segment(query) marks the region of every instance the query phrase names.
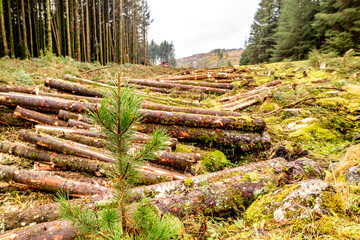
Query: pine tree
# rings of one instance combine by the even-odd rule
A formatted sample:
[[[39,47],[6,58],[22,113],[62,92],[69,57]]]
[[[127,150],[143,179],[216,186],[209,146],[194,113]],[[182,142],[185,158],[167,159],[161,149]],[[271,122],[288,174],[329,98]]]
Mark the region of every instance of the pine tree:
[[[293,60],[298,60],[305,59],[309,51],[313,48],[317,47],[318,40],[315,36],[315,31],[312,25],[315,15],[319,10],[319,1],[309,0],[288,0],[290,1],[285,1],[280,14],[278,27],[275,36],[276,43],[274,52],[272,58],[273,61],[280,61],[286,58],[289,58]]]
[[[132,140],[134,136],[134,125],[138,123],[142,118],[139,112],[142,100],[141,96],[136,94],[135,90],[125,86],[121,86],[119,73],[118,78],[117,88],[113,88],[107,89],[107,93],[100,106],[96,112],[91,113],[92,119],[98,124],[109,139],[108,149],[112,154],[114,161],[112,171],[108,174],[112,177],[116,192],[115,199],[113,204],[96,210],[86,208],[80,209],[77,205],[73,206],[64,198],[60,196],[61,209],[65,218],[74,221],[79,230],[86,233],[92,237],[102,237],[106,239],[133,239],[128,231],[126,216],[126,201],[129,196],[128,191],[132,183],[136,182],[137,172],[137,168],[142,165],[145,159],[151,160],[157,157],[155,153],[164,149],[170,139],[161,131],[154,131],[152,138],[141,150],[136,150],[132,149]],[[132,217],[135,221],[143,238],[138,239],[168,239],[179,234],[178,222],[175,218],[167,216],[163,217],[158,215],[152,207],[148,207],[146,203],[141,205]]]
[[[275,39],[274,35],[278,24],[279,13],[280,9],[280,0],[262,0],[259,5],[259,8],[255,14],[254,21],[251,27],[251,32],[248,41],[246,49],[244,53],[242,63],[247,63],[254,64],[264,62],[269,62],[275,43]]]
[[[320,13],[316,14],[313,26],[316,30],[317,35],[321,40],[323,50],[330,51],[342,55],[351,48],[358,49],[360,42],[360,1],[327,0],[323,0],[321,3]]]
[[[5,26],[4,16],[3,5],[3,0],[0,0],[0,24],[1,34],[4,50],[4,55],[8,56],[9,55],[9,51],[7,42]]]
[[[47,32],[47,51],[50,51],[48,52],[52,53],[52,40],[51,23],[51,15],[50,0],[46,0],[46,10]]]

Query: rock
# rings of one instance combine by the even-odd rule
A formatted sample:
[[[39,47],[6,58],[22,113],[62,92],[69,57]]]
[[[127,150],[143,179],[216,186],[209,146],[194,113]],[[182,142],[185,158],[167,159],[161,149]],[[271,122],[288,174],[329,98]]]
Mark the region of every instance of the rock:
[[[349,168],[347,172],[346,173],[346,181],[351,184],[358,185],[360,184],[360,165],[359,165]]]
[[[324,93],[328,95],[331,97],[335,97],[339,96],[339,91],[331,91]]]
[[[264,220],[273,221],[284,223],[293,223],[298,220],[306,219],[307,218],[312,219],[316,216],[330,215],[336,213],[339,217],[345,213],[345,206],[342,198],[329,183],[327,183],[321,180],[316,179],[314,180],[308,180],[300,182],[300,183],[278,189],[278,190],[258,198],[246,211],[245,215],[245,219],[250,225]]]
[[[305,118],[307,119],[303,119],[299,121],[289,123],[287,127],[290,130],[298,130],[306,126],[308,126],[308,124],[316,121],[318,119],[312,118]]]
[[[270,153],[270,159],[281,157],[289,161],[297,160],[299,158],[303,157],[308,156],[308,151],[304,150],[301,149],[299,145],[295,144],[285,141],[286,142],[282,142],[278,143],[272,147],[272,149]]]
[[[302,110],[300,109],[284,109],[283,112],[283,117],[286,119],[291,117],[295,117],[300,115]]]

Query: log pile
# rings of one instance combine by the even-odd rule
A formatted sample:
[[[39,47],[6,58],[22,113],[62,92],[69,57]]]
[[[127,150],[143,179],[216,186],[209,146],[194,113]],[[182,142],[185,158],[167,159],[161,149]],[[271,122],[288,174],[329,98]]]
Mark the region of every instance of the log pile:
[[[239,152],[256,151],[270,148],[270,136],[265,132],[266,126],[264,120],[245,117],[237,112],[213,110],[200,108],[177,107],[149,102],[143,103],[141,113],[145,122],[138,125],[132,151],[136,151],[151,139],[150,133],[156,128],[162,128],[172,137],[167,151],[157,153],[158,158],[139,168],[141,183],[149,186],[132,189],[134,201],[147,194],[154,196],[152,202],[163,212],[169,212],[180,217],[188,213],[206,212],[214,216],[229,213],[239,208],[245,208],[255,196],[276,179],[274,172],[286,163],[282,160],[272,160],[243,167],[200,176],[192,176],[193,170],[200,160],[200,153],[180,153],[174,152],[179,141],[190,141],[213,147],[217,146]],[[33,129],[19,130],[19,138],[24,142],[0,141],[0,152],[10,154],[37,162],[62,171],[84,172],[99,177],[105,177],[112,169],[113,158],[105,148],[108,140],[85,114],[91,111],[96,111],[105,91],[101,90],[109,85],[66,75],[64,80],[47,78],[44,84],[60,92],[55,93],[40,91],[31,87],[10,87],[0,88],[0,105],[6,106],[9,115],[26,123],[37,124]],[[92,204],[97,201],[112,197],[113,191],[112,187],[73,180],[50,171],[38,171],[0,165],[0,180],[18,183],[40,190],[49,192],[68,191],[73,197],[88,196],[90,200],[74,199],[81,204]],[[198,74],[191,74],[172,77],[162,80],[149,80],[129,79],[128,83],[141,90],[159,91],[168,94],[173,94],[177,91],[181,92],[222,95],[237,87],[229,81],[237,81],[245,78],[233,69],[226,69],[222,73],[210,71]],[[58,205],[55,203],[8,216],[6,229],[11,229],[25,225],[40,223],[24,230],[16,230],[6,234],[16,237],[29,236],[40,230],[49,236],[54,234],[65,239],[73,239],[76,233],[67,221],[59,221]],[[265,176],[258,182],[244,182],[246,173],[257,171]],[[213,194],[201,186],[200,182],[208,182],[211,189],[218,194]],[[247,204],[240,206],[236,201],[233,196],[241,196]],[[205,199],[200,204],[196,204],[197,199]],[[236,102],[239,98],[225,100]],[[165,191],[167,196],[160,195]],[[264,168],[276,169],[270,171]]]
[[[283,82],[278,80],[278,81],[269,82],[269,83],[263,85],[263,86],[256,88],[253,90],[233,96],[220,98],[220,102],[223,102],[222,109],[228,111],[233,111],[240,110],[253,105],[259,102],[263,102],[266,98],[270,97],[279,87],[282,83]]]

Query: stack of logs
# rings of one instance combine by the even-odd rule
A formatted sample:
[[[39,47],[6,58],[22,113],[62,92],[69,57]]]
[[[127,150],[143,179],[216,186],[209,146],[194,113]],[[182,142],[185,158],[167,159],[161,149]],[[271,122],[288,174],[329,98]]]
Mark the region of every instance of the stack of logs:
[[[37,124],[33,130],[19,130],[19,136],[26,144],[7,141],[0,142],[0,151],[47,164],[38,169],[43,170],[66,170],[89,173],[99,177],[111,170],[112,156],[105,150],[106,138],[85,114],[90,111],[96,111],[103,95],[106,84],[93,82],[89,80],[66,76],[65,79],[79,82],[77,83],[56,79],[45,79],[45,86],[58,89],[61,93],[43,92],[33,87],[0,87],[0,111],[6,112],[6,117],[0,117],[0,124],[13,125],[14,119],[22,119],[21,124],[32,122]],[[239,113],[198,108],[178,107],[145,102],[141,111],[144,121],[137,126],[138,131],[134,140],[134,149],[139,148],[151,138],[148,134],[156,128],[165,129],[172,138],[167,151],[157,153],[159,158],[140,168],[142,183],[151,184],[162,181],[166,182],[133,190],[134,200],[148,192],[156,196],[160,190],[168,192],[167,196],[151,200],[162,211],[181,216],[186,212],[179,206],[173,207],[175,203],[204,198],[204,208],[212,208],[214,203],[222,207],[208,213],[214,215],[229,211],[233,207],[228,204],[234,194],[221,193],[213,195],[199,189],[186,196],[179,195],[175,190],[190,184],[184,184],[184,180],[193,174],[192,168],[200,159],[200,153],[180,153],[172,152],[177,146],[178,140],[202,143],[242,152],[266,149],[271,145],[269,135],[264,131],[266,126],[262,119],[243,118]],[[89,204],[112,197],[113,190],[108,186],[72,180],[46,172],[26,170],[8,166],[0,166],[0,180],[11,181],[27,185],[33,188],[52,192],[65,191],[75,196],[91,196],[87,201],[73,200],[80,204]],[[56,221],[59,217],[58,204],[52,204],[9,216],[5,228],[10,229],[34,223],[49,222],[32,226],[25,232],[21,230],[10,233],[19,236],[29,236],[43,229],[43,236],[59,235],[64,239],[72,239],[76,234],[67,221]],[[248,166],[190,178],[193,184],[213,179],[217,181],[210,186],[217,191],[224,190],[244,195],[247,199],[252,199],[256,191],[266,187],[266,182],[273,178],[271,171],[266,171],[261,183],[246,185],[243,180],[244,174],[254,171],[260,171],[266,166],[272,168],[277,164],[284,164],[283,160],[273,160],[266,162],[253,164]],[[228,82],[219,83],[215,81],[227,78],[229,73],[215,74],[213,83],[208,81],[201,84],[192,84],[190,80],[180,76],[173,77],[166,80],[128,80],[128,83],[137,87],[156,88],[180,91],[200,91],[206,94],[219,94],[228,93],[234,86]],[[191,207],[193,212],[203,211],[195,204],[183,204]],[[235,173],[236,177],[229,178]]]

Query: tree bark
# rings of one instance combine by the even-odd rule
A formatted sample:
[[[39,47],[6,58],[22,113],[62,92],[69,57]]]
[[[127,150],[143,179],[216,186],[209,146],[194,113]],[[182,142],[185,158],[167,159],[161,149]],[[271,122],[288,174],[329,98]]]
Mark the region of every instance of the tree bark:
[[[79,113],[89,111],[95,111],[96,107],[94,104],[90,104],[82,102],[67,100],[60,99],[56,98],[36,96],[31,95],[7,93],[0,93],[0,105],[13,106],[19,106],[32,109],[39,110],[50,111],[54,111],[58,112],[61,109],[65,110]]]
[[[71,221],[60,220],[56,220],[56,221],[39,224],[13,231],[4,233],[5,234],[0,235],[0,239],[15,240],[27,239],[36,240],[52,239],[71,240],[75,239],[78,235],[77,231],[73,226]]]
[[[92,173],[96,175],[103,174],[109,170],[109,164],[104,163],[84,158],[67,155],[46,151],[33,147],[22,144],[4,141],[0,142],[0,152],[6,153],[10,153],[13,155],[36,161],[50,163],[59,166],[64,170],[68,170],[80,172],[85,172]]]
[[[244,115],[239,113],[234,112],[224,111],[213,110],[200,108],[195,108],[179,107],[167,105],[158,104],[147,102],[142,103],[142,108],[145,109],[155,110],[159,111],[178,112],[194,114],[208,115],[215,116],[222,116],[226,117],[227,116],[237,117],[241,117]]]
[[[71,46],[70,29],[70,22],[69,5],[69,0],[66,0],[65,4],[66,6],[66,27],[67,31],[66,29],[67,37],[67,50],[68,50],[67,52],[69,57],[72,57]]]
[[[52,117],[48,115],[25,109],[19,106],[17,106],[14,112],[14,116],[33,122],[43,124],[58,126],[67,126],[67,123],[55,117]]]
[[[81,57],[80,40],[80,30],[79,23],[78,4],[78,0],[74,0],[74,15],[75,33],[75,53],[76,59],[77,61],[81,61]]]
[[[3,0],[0,0],[0,23],[1,33],[2,41],[4,49],[4,54],[5,56],[9,56],[9,51],[7,41],[5,26],[4,14],[3,5]],[[9,10],[9,13],[7,14],[11,15]]]
[[[30,48],[30,56],[32,57],[34,56],[33,39],[32,25],[31,12],[31,7],[30,2],[31,1],[27,0],[27,5],[28,3],[27,10],[29,22],[29,32]]]
[[[86,6],[85,10],[86,20],[86,44],[87,58],[88,62],[91,62],[91,49],[90,30],[89,13],[89,0],[86,0]],[[94,8],[96,7],[94,6],[93,6]]]
[[[13,33],[13,27],[12,18],[11,14],[8,14],[8,18],[9,32],[9,37],[10,53],[10,57],[13,58],[15,57],[14,40]],[[10,0],[7,0],[8,12],[12,11],[11,10],[11,5]]]
[[[106,144],[102,140],[98,141],[99,139],[106,139],[106,135],[104,133],[86,130],[61,127],[54,127],[46,125],[36,125],[35,127],[36,131],[38,131],[57,136],[62,136],[66,135],[69,137],[63,137],[66,139],[71,140],[92,146],[93,145],[89,143],[89,141],[98,142],[93,144],[97,145],[98,144],[102,146]],[[133,138],[134,143],[147,143],[148,140],[152,137],[144,133],[136,132],[135,133],[134,140]],[[173,149],[176,149],[177,143],[178,145],[178,140],[175,138],[171,138],[169,144],[168,142],[169,146]],[[76,135],[83,136],[85,137],[89,137],[93,140],[85,140],[85,138],[83,138],[83,142],[75,140],[76,139],[77,139]],[[74,138],[70,135],[75,135]]]
[[[19,183],[25,184],[32,187],[46,191],[53,192],[57,192],[62,191],[69,192],[69,194],[91,195],[100,194],[109,194],[113,192],[113,189],[93,184],[78,182],[59,177],[48,173],[20,169],[13,167],[0,165],[0,179],[3,181],[13,181]]]
[[[87,123],[92,123],[91,119],[83,115],[74,113],[68,111],[62,110],[60,110],[58,114],[58,118],[66,121],[71,120],[81,121]]]
[[[51,54],[52,52],[52,39],[51,22],[51,13],[50,0],[46,0],[46,9],[47,27],[47,52],[48,50]]]
[[[165,81],[168,83],[180,84],[185,85],[201,86],[206,87],[216,88],[227,89],[231,90],[235,88],[237,88],[237,86],[233,84],[222,83],[218,83],[202,82],[196,81],[198,82],[192,81],[183,80],[179,80],[177,81]]]
[[[102,35],[103,34],[102,31],[102,20],[100,19],[102,19],[101,15],[102,17],[101,8],[102,10],[102,5],[100,0],[98,0],[98,16],[99,32],[99,39],[100,55],[100,63],[103,64],[104,64],[103,46]]]
[[[25,58],[27,58],[29,57],[29,53],[27,41],[27,33],[26,28],[25,11],[25,7],[24,0],[21,0],[21,4],[22,26],[23,41],[23,45]]]
[[[70,100],[77,101],[92,103],[99,103],[101,102],[101,98],[90,97],[74,95],[70,94],[62,94],[47,92],[39,92],[39,94],[37,95],[44,97],[44,96],[47,97],[57,98]]]
[[[22,93],[33,94],[38,95],[39,93],[39,89],[38,87],[22,86],[2,86],[4,85],[0,86],[0,92],[15,92]]]
[[[201,143],[210,144],[217,146],[230,147],[235,150],[240,150],[244,152],[248,151],[252,151],[268,149],[271,145],[270,140],[270,136],[265,132],[261,134],[259,133],[246,133],[235,131],[216,129],[211,129],[195,128],[176,126],[167,125],[149,124],[145,124],[138,127],[138,131],[148,134],[152,133],[154,129],[164,129],[172,137],[188,141],[192,141]]]
[[[67,126],[70,127],[74,127],[82,129],[87,129],[87,130],[91,129],[91,125],[88,124],[84,122],[74,120],[70,119],[69,119],[67,123]]]
[[[208,128],[214,128],[227,129],[247,131],[254,132],[261,132],[266,128],[266,123],[261,119],[247,119],[243,118],[227,117],[219,117],[207,115],[202,115],[182,113],[170,112],[147,110],[141,109],[140,113],[143,117],[143,122],[148,123],[154,123],[168,125],[175,125],[195,127]]]
[[[171,89],[173,88],[179,90],[185,90],[189,91],[190,90],[195,91],[199,91],[210,94],[222,94],[227,93],[230,91],[229,90],[217,88],[204,87],[198,86],[184,85],[168,83],[164,82],[154,81],[135,79],[132,79],[128,80],[129,85],[130,84],[136,84],[146,86],[164,88]]]

